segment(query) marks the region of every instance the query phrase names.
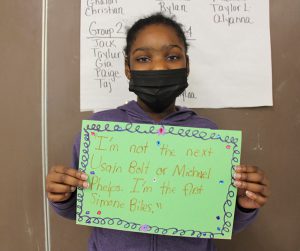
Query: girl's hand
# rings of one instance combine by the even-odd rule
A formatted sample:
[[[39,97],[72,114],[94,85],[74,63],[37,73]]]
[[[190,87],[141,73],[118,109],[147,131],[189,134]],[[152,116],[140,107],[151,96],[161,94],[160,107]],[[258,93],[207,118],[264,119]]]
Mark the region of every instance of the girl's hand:
[[[270,194],[270,185],[268,179],[262,170],[257,167],[249,165],[241,165],[236,167],[234,177],[234,184],[238,189],[238,197],[237,201],[240,207],[248,209],[254,209],[262,207],[267,201]]]
[[[63,166],[53,166],[50,170],[46,178],[46,191],[48,195],[48,199],[53,202],[61,202],[66,200],[70,198],[72,193],[76,190],[76,187],[88,188],[88,184],[86,181],[88,176],[84,173],[75,169]]]

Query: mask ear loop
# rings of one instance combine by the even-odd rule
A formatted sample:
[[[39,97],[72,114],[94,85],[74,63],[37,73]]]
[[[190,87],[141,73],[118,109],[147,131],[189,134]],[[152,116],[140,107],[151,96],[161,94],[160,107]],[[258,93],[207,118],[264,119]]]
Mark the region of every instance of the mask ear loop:
[[[189,75],[190,69],[189,65],[190,67],[190,65],[189,61],[190,63],[189,57],[186,53],[186,64],[187,74],[187,78]]]
[[[127,56],[124,50],[123,53],[125,60],[125,66],[127,63],[127,65],[130,71],[130,59],[128,55]]]
[[[129,78],[131,69],[130,68],[130,62],[129,64],[130,59],[128,55],[126,54],[125,50],[123,50],[123,54],[125,62],[124,67],[125,65],[125,73],[128,79],[131,79]],[[128,66],[128,70],[126,69]]]
[[[125,49],[122,51],[124,57],[125,63],[125,67],[127,65],[129,70],[131,70],[130,67],[130,59],[128,55],[126,54]]]

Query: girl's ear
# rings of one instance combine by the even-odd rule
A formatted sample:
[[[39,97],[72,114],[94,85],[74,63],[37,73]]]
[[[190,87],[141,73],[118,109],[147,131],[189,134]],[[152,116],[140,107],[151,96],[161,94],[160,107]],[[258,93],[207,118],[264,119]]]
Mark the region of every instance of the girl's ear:
[[[189,76],[190,69],[190,65],[189,67],[190,63],[189,61],[189,57],[190,56],[186,55],[186,64],[187,72],[187,76]]]
[[[129,63],[129,59],[126,55],[125,60],[125,74],[128,80],[132,79],[131,78],[130,70]]]

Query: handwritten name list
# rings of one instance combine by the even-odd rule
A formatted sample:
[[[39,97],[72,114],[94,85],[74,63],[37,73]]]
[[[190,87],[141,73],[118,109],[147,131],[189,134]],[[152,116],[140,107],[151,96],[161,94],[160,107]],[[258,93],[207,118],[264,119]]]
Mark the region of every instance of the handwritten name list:
[[[213,22],[216,24],[226,24],[229,26],[236,24],[252,24],[253,22],[251,15],[251,7],[248,0],[211,0],[211,4],[213,15]]]
[[[220,35],[220,28],[224,32],[230,32],[231,27],[243,26],[242,30],[247,32],[248,26],[255,24],[258,18],[256,14],[258,5],[249,0],[206,0],[202,1],[194,0],[153,0],[145,1],[133,0],[129,1],[123,0],[81,0],[81,7],[81,111],[115,107],[129,100],[135,99],[135,94],[128,92],[128,81],[125,76],[124,71],[125,60],[123,51],[125,46],[126,30],[137,20],[154,13],[161,12],[168,16],[175,16],[177,21],[183,24],[183,28],[190,45],[189,51],[191,71],[189,78],[190,86],[178,99],[179,103],[192,107],[201,107],[203,102],[210,102],[210,95],[206,95],[205,92],[219,84],[207,85],[211,78],[206,78],[200,68],[201,64],[210,59],[202,53],[204,45],[207,53],[213,48],[220,46],[208,47],[209,39],[214,39],[214,32]],[[224,83],[223,71],[216,69]],[[213,26],[221,27],[215,30]],[[226,47],[227,52],[232,48]],[[233,46],[232,50],[237,49]]]

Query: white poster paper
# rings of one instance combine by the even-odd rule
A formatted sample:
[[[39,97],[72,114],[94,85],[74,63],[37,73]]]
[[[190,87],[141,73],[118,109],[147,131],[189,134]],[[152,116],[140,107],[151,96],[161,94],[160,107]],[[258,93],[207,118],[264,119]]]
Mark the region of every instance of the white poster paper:
[[[81,40],[80,79],[81,111],[92,111],[116,107],[136,98],[135,94],[128,91],[128,82],[124,73],[124,58],[123,49],[125,45],[126,28],[131,26],[137,19],[147,16],[156,12],[162,12],[169,16],[175,15],[177,21],[183,24],[190,47],[188,52],[190,59],[190,74],[188,80],[189,86],[186,90],[177,100],[177,104],[193,108],[272,106],[272,86],[269,18],[269,0],[154,0],[81,0]]]

